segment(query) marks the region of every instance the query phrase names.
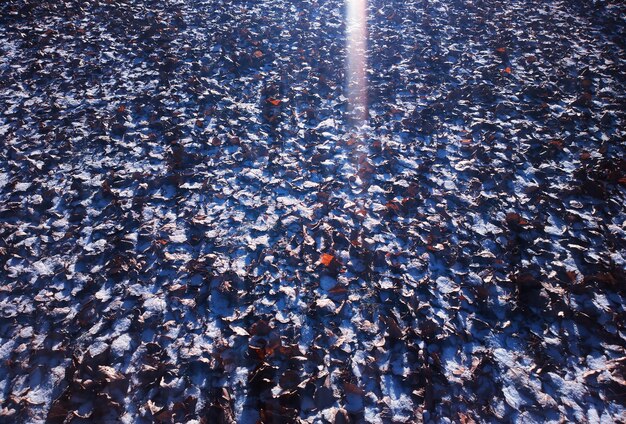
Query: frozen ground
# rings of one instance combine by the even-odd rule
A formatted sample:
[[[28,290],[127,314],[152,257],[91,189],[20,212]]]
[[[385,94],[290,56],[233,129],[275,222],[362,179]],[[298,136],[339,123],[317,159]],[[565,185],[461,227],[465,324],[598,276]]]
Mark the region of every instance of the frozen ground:
[[[626,7],[618,1],[371,1],[369,5],[369,126],[355,131],[346,116],[344,4],[340,1],[43,1],[4,0],[0,6],[0,422],[248,423],[533,422],[623,422],[626,385],[625,319],[626,75]]]

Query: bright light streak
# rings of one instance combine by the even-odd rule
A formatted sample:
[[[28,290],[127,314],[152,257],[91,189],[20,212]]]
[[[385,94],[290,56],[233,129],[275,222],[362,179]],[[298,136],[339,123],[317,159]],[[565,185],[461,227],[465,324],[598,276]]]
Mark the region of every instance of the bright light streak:
[[[367,0],[346,0],[347,15],[347,90],[351,115],[355,125],[360,126],[366,123],[368,118],[367,97],[366,62],[367,40]]]

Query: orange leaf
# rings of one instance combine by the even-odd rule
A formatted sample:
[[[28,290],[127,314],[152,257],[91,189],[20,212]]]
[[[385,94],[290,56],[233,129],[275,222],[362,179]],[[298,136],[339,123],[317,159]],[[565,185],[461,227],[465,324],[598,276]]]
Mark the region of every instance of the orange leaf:
[[[496,49],[496,53],[497,52],[502,54],[506,52],[506,48],[504,47],[500,47]]]
[[[274,106],[277,106],[281,104],[281,101],[277,99],[269,98],[267,101]]]
[[[504,70],[505,73],[509,74],[511,73],[511,69],[510,67],[506,67]]]
[[[264,56],[262,55],[264,55],[262,51],[258,50],[256,50],[253,54],[253,56],[256,58],[260,58]]]
[[[334,258],[334,256],[330,254],[325,253],[321,255],[320,261],[322,264],[329,267]]]

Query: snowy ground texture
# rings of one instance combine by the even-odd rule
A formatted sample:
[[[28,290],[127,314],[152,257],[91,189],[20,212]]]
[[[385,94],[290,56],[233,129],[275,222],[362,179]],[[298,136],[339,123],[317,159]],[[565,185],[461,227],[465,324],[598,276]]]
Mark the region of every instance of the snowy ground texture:
[[[0,5],[0,388],[0,422],[390,423],[395,422],[617,422],[625,420],[626,366],[625,280],[626,126],[626,6],[618,1],[372,0],[369,6],[369,127],[353,131],[347,123],[345,87],[345,8],[340,0],[158,1],[4,0]]]

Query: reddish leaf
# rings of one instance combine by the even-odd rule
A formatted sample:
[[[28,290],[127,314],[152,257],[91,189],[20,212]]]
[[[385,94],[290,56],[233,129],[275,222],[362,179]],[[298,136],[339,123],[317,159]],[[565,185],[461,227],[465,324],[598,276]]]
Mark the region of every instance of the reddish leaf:
[[[529,224],[527,223],[529,222],[522,218],[519,214],[511,212],[512,213],[507,213],[506,217],[505,218],[506,222],[510,227],[514,227],[523,226]]]
[[[396,201],[391,201],[387,203],[386,202],[385,206],[388,210],[397,212],[401,209]]]

